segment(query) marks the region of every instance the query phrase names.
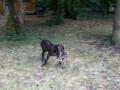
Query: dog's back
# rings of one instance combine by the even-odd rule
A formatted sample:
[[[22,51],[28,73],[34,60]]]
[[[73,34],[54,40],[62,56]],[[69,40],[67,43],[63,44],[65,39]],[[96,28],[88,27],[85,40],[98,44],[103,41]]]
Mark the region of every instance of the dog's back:
[[[50,47],[54,45],[53,43],[48,40],[42,40],[41,43],[41,47],[44,52],[45,50],[45,52],[50,50]]]

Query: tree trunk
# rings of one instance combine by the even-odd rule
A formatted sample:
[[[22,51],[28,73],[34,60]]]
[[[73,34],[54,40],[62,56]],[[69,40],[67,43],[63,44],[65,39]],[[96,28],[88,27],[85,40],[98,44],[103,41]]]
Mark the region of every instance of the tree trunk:
[[[24,11],[23,4],[23,0],[15,0],[17,1],[16,6],[17,4],[18,8],[16,8],[17,15],[18,19],[17,17],[19,24],[21,29],[22,28],[23,30],[24,24]]]
[[[120,0],[117,0],[117,6],[116,13],[114,21],[113,30],[112,35],[112,39],[116,45],[120,45]]]
[[[20,34],[20,33],[23,28],[22,28],[24,24],[23,15],[22,8],[20,7],[22,7],[21,3],[22,4],[20,0],[16,0],[20,2],[19,3],[18,8],[19,6],[18,10],[15,6],[15,4],[14,0],[6,0],[5,2],[6,16],[6,27],[8,31],[8,33],[13,33],[17,35]]]

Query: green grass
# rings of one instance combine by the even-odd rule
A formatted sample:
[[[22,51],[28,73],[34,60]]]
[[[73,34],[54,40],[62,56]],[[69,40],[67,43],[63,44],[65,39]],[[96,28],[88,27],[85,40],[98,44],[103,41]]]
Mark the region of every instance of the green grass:
[[[105,44],[104,38],[105,38],[111,34],[112,28],[112,22],[110,21],[95,20],[91,21],[79,21],[65,20],[67,21],[63,24],[55,27],[45,27],[37,26],[33,23],[30,27],[26,27],[30,30],[26,33],[26,39],[19,41],[10,41],[3,39],[0,40],[0,90],[64,90],[84,90],[88,89],[88,90],[92,88],[104,90],[104,89],[113,90],[114,90],[116,86],[118,88],[115,90],[119,89],[119,84],[118,80],[120,75],[120,71],[119,69],[120,63],[119,58],[120,60],[120,54],[114,50],[114,47],[108,44]],[[69,52],[69,56],[67,64],[65,69],[61,69],[60,67],[56,66],[57,62],[55,58],[51,57],[48,63],[45,67],[41,67],[42,62],[41,61],[41,56],[40,40],[43,40],[41,39],[46,39],[50,40],[56,44],[61,43],[63,43],[67,52]],[[103,60],[105,65],[106,66],[102,66]],[[113,83],[117,83],[114,86]],[[103,70],[104,72],[100,71]]]

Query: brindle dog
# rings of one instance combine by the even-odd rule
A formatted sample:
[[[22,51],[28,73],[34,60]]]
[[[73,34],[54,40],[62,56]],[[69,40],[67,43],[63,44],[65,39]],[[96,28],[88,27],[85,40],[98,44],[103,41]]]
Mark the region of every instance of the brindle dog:
[[[66,53],[63,45],[62,44],[56,45],[51,42],[52,41],[46,40],[42,40],[41,43],[42,53],[41,53],[43,65],[46,65],[50,56],[56,56],[58,60],[59,65],[63,64],[62,63],[62,61],[64,61],[67,57],[67,53]],[[46,51],[48,53],[46,58],[45,59],[45,55]]]

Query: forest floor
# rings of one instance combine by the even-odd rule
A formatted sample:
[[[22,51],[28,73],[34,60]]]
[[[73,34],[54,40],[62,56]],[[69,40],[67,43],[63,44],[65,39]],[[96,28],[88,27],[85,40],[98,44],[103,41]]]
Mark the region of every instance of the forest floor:
[[[27,27],[27,34],[28,38],[22,41],[12,41],[0,40],[0,90],[120,90],[120,48],[115,46],[110,45],[108,36],[109,37],[112,31],[112,21],[110,20],[102,20],[98,19],[86,20],[65,20],[65,24],[49,27],[50,26],[45,27],[40,25],[40,23],[45,20],[40,19],[40,18],[35,20],[34,18],[32,19],[28,19],[26,27]],[[45,67],[41,67],[42,62],[41,61],[41,56],[40,40],[42,39],[48,39],[57,44],[58,43],[63,43],[67,52],[69,52],[69,57],[68,61],[65,66],[66,68],[63,69],[57,66],[56,67],[57,62],[55,58],[51,57],[48,63]]]

